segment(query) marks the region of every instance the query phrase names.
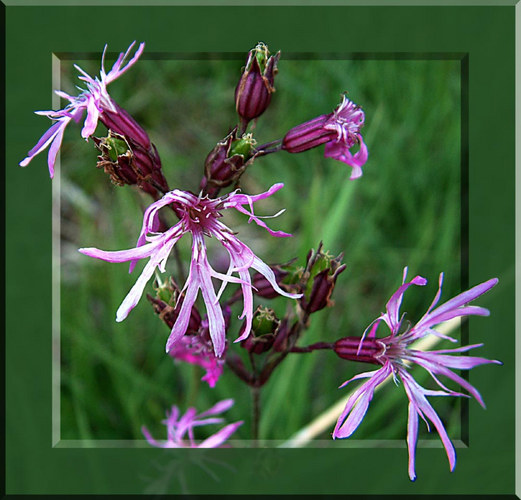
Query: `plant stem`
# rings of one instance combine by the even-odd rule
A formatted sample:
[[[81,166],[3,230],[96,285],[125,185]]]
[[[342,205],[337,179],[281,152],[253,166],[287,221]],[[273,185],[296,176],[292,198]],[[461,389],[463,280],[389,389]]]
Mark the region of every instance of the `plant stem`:
[[[251,386],[252,402],[252,447],[258,446],[259,434],[260,408],[260,392],[261,388],[258,386]]]

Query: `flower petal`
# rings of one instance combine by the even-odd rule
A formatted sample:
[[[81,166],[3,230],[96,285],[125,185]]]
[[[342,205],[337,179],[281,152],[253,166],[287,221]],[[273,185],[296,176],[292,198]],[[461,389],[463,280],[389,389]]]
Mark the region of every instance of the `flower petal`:
[[[192,263],[185,287],[186,289],[184,299],[176,321],[174,324],[166,344],[166,351],[168,354],[174,345],[186,332],[189,322],[192,308],[195,301],[200,287],[200,283],[197,269],[195,264]]]
[[[409,459],[408,460],[408,471],[411,481],[414,481],[416,478],[415,467],[415,456],[418,432],[418,413],[414,404],[411,400],[408,407],[407,443]]]
[[[453,471],[456,464],[456,456],[454,447],[449,437],[448,436],[444,426],[439,417],[425,397],[423,388],[404,370],[400,370],[399,374],[404,384],[405,389],[410,402],[414,405],[418,412],[426,417],[434,424],[446,451],[450,466],[451,471]]]
[[[243,424],[242,420],[237,422],[230,424],[226,426],[222,429],[199,444],[198,448],[215,448],[221,445],[235,432],[237,428]]]
[[[333,438],[347,438],[355,431],[360,424],[366,413],[370,402],[373,397],[374,391],[378,385],[384,381],[392,372],[392,367],[390,363],[386,363],[383,367],[373,373],[372,377],[354,392],[349,399],[344,410],[338,419],[333,434]]]

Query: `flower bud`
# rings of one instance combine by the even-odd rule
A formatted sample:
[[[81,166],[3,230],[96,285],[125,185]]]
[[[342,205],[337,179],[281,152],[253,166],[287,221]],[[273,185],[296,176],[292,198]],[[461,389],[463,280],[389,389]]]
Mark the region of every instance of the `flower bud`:
[[[182,302],[179,300],[181,292],[178,286],[172,278],[167,282],[162,282],[156,278],[156,298],[147,293],[147,298],[152,305],[154,310],[171,330],[178,317]],[[191,312],[187,330],[187,334],[194,334],[198,332],[202,323],[201,316],[196,306],[193,306]]]
[[[277,352],[282,352],[286,350],[288,346],[288,341],[291,331],[287,317],[285,317],[280,323],[275,333],[275,339],[273,343],[273,350]]]
[[[158,192],[168,192],[168,185],[162,174],[159,159],[155,148],[151,148],[148,154],[138,145],[132,146],[125,136],[110,130],[108,136],[103,138],[93,137],[94,144],[101,153],[98,157],[97,167],[102,168],[110,177],[112,182],[118,186],[129,185],[137,185],[145,191],[153,195]]]
[[[331,298],[332,293],[334,289],[338,275],[346,269],[345,264],[341,264],[343,253],[334,259],[328,252],[322,253],[322,242],[316,252],[312,251],[309,252],[305,271],[308,275],[304,296],[300,299],[300,303],[303,309],[309,314],[333,305]]]
[[[277,72],[277,64],[280,57],[280,51],[270,57],[268,48],[264,43],[260,42],[256,47],[249,52],[247,62],[235,91],[236,110],[239,115],[246,124],[253,119],[261,115],[267,108],[271,99],[271,95],[275,90],[273,86],[275,76]]]
[[[265,307],[259,306],[253,316],[251,334],[245,340],[241,342],[241,346],[250,352],[256,354],[261,354],[271,349],[276,336],[276,332],[280,324],[280,320],[277,319],[273,310]]]
[[[210,197],[214,197],[220,189],[237,182],[246,169],[255,159],[257,153],[252,154],[252,150],[256,142],[251,134],[245,134],[239,139],[236,138],[237,127],[213,148],[205,160],[205,174],[199,188],[205,191]]]

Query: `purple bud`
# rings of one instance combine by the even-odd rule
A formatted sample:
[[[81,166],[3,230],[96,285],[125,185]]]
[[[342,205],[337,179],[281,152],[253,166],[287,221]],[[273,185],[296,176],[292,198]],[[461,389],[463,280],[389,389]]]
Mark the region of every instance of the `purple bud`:
[[[168,184],[161,171],[160,160],[152,144],[147,154],[139,145],[130,141],[124,136],[109,129],[108,137],[103,138],[93,137],[93,141],[101,154],[98,158],[97,168],[102,168],[110,176],[113,183],[120,186],[125,185],[137,185],[146,192],[156,197],[159,192],[168,192]]]
[[[209,197],[215,197],[220,189],[237,182],[246,169],[254,160],[258,153],[252,154],[252,149],[256,141],[253,138],[251,134],[245,134],[240,138],[236,138],[237,126],[222,140],[214,148],[208,155],[205,161],[205,174],[200,185],[200,189],[204,191]]]
[[[280,57],[280,51],[273,56],[269,56],[268,46],[261,42],[249,52],[247,62],[242,75],[235,91],[236,110],[239,115],[246,123],[259,116],[267,109],[271,99],[271,95],[275,90],[273,86],[274,82],[274,78],[277,72],[277,64]]]
[[[345,264],[341,264],[342,254],[335,258],[331,257],[328,252],[322,253],[322,242],[317,251],[311,251],[308,253],[305,273],[308,277],[306,288],[306,292],[300,300],[301,307],[309,314],[313,313],[325,308],[333,305],[331,298],[336,282],[338,275],[346,269]]]
[[[277,352],[283,352],[287,350],[288,344],[288,339],[290,335],[291,331],[287,318],[284,318],[280,323],[275,333],[275,339],[273,345],[273,350]]]

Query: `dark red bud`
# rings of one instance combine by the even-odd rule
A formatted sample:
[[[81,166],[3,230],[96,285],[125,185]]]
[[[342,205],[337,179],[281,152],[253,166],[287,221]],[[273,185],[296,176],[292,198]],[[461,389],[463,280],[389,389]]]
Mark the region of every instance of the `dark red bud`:
[[[324,270],[315,275],[308,301],[304,295],[301,300],[301,304],[304,310],[309,313],[313,313],[325,308],[333,305],[331,298],[336,282],[338,275],[345,270],[346,266],[344,265],[338,265],[337,261],[332,261],[331,267]]]
[[[246,122],[258,117],[266,110],[271,100],[271,95],[275,90],[273,86],[274,82],[274,78],[277,72],[277,64],[280,57],[280,52],[268,58],[263,69],[260,65],[256,54],[260,51],[267,56],[268,52],[267,47],[263,44],[259,44],[256,48],[250,51],[246,65],[235,91],[236,110],[240,117]]]

